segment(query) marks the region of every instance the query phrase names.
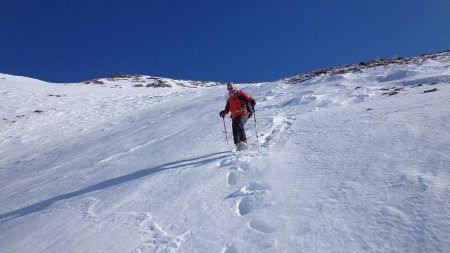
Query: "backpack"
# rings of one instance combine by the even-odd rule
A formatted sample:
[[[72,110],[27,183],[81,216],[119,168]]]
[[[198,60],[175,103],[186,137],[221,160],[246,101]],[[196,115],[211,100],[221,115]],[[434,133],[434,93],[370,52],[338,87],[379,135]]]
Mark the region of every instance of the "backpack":
[[[242,107],[243,109],[245,105],[246,110],[247,108],[248,115],[248,119],[249,117],[250,119],[255,111],[254,107],[256,104],[255,100],[249,95],[247,94],[250,97],[251,101],[251,102],[246,100],[244,97],[240,96],[238,96],[239,100],[241,101]],[[239,92],[242,92],[240,89]]]

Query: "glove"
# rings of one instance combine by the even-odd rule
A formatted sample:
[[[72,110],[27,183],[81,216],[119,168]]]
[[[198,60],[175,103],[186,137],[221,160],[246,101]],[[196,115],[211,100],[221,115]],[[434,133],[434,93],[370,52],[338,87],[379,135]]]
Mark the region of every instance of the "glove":
[[[223,118],[225,117],[225,113],[222,109],[222,111],[220,111],[219,116]]]
[[[254,107],[256,104],[256,102],[252,97],[251,102],[252,106]]]

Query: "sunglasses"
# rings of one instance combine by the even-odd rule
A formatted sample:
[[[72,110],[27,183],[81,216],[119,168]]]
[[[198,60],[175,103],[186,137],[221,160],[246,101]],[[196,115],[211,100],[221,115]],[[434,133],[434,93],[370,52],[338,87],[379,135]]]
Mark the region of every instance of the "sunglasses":
[[[235,88],[227,88],[227,90],[233,90]]]

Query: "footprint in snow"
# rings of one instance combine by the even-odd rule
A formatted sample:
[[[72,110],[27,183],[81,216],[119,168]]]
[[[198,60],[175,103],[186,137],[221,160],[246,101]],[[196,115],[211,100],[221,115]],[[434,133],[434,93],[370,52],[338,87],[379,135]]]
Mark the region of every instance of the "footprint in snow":
[[[184,233],[177,236],[170,235],[154,222],[148,212],[146,218],[140,222],[139,227],[139,233],[141,238],[141,242],[132,252],[140,253],[145,252],[173,252],[177,250],[187,239],[191,234],[190,229]]]
[[[233,161],[229,158],[225,158],[218,162],[218,166],[221,167],[228,166],[233,164]]]
[[[236,172],[232,171],[230,172],[228,172],[227,177],[227,181],[228,185],[235,185],[237,182],[238,176]]]
[[[249,160],[251,157],[244,153],[238,153],[240,154],[236,154],[235,159],[233,162],[233,168],[235,168],[241,171],[247,171],[250,167],[250,162]]]
[[[269,184],[258,182],[250,182],[249,184],[234,192],[227,196],[225,199],[252,195],[259,195],[266,194],[271,188]]]
[[[265,222],[260,220],[251,220],[248,225],[250,229],[265,234],[269,234],[275,231],[275,229],[273,228]]]
[[[271,203],[267,203],[264,196],[262,195],[250,195],[252,196],[247,196],[240,200],[237,205],[236,212],[239,216],[244,216],[254,211],[254,210],[266,208],[272,205]]]
[[[223,253],[238,253],[238,251],[236,247],[231,243],[227,243],[227,245],[226,245],[224,250]]]
[[[256,209],[260,209],[268,207],[272,205],[265,200],[265,196],[271,188],[269,184],[258,182],[250,182],[249,184],[234,192],[228,195],[225,199],[234,198],[238,198],[243,197],[237,203],[236,213],[241,216],[247,215],[251,212]],[[229,179],[229,183],[236,183],[233,179]]]

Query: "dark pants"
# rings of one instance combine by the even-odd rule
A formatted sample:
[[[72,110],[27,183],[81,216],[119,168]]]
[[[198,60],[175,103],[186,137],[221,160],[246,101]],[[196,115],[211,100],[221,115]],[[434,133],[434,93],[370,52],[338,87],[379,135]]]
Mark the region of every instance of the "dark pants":
[[[234,142],[236,144],[240,142],[242,142],[246,143],[246,136],[244,128],[244,126],[247,121],[247,115],[241,115],[242,116],[238,117],[237,118],[232,120],[232,127]]]

